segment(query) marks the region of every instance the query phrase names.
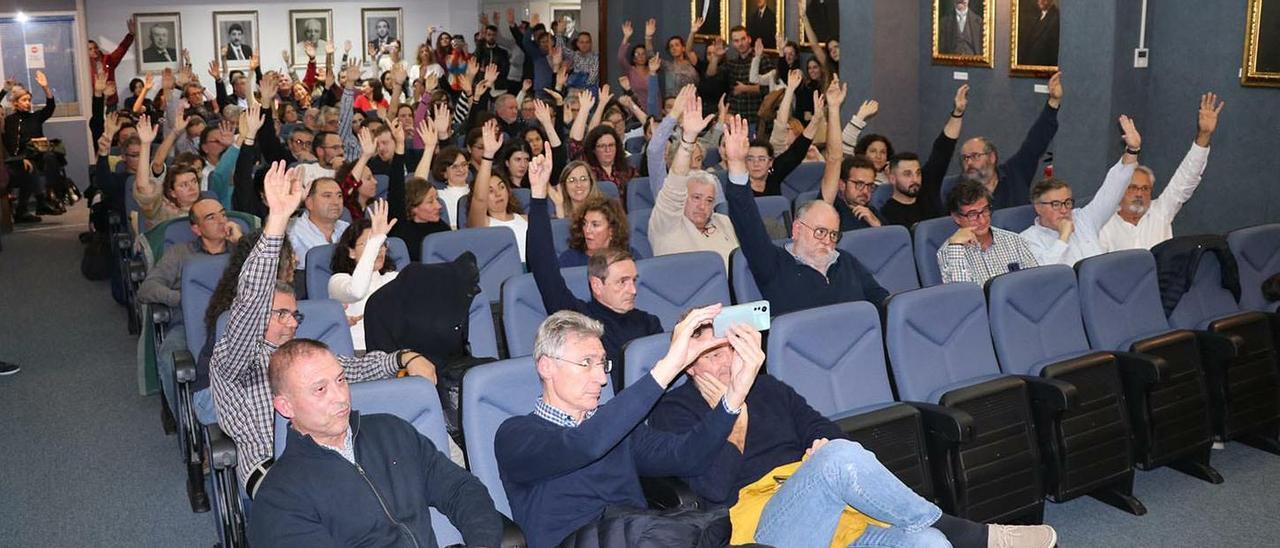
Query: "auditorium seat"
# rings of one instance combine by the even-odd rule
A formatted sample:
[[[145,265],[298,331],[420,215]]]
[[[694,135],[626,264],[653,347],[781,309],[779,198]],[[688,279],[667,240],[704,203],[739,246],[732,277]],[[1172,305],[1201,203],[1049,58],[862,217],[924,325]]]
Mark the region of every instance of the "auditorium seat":
[[[774,228],[768,225],[774,224],[789,237],[792,223],[792,202],[784,197],[780,196],[760,196],[754,198],[758,211],[770,234],[774,234]],[[715,212],[728,215],[728,202],[723,202],[715,206]]]
[[[813,190],[819,189],[825,166],[825,162],[803,161],[797,167],[781,181],[781,194],[789,204],[801,193]]]
[[[845,232],[837,244],[838,248],[846,250],[871,272],[878,283],[892,294],[919,288],[919,284],[910,233],[904,226],[883,226],[867,228]]]
[[[893,185],[888,183],[878,185],[873,189],[869,203],[869,206],[874,210],[879,211],[885,203],[891,199],[893,194]]]
[[[981,522],[1006,523],[1010,521],[1040,523],[1043,517],[1043,487],[1040,458],[1030,403],[1030,392],[1024,380],[1000,371],[992,344],[983,289],[972,283],[954,283],[895,294],[887,300],[886,345],[900,401],[917,402],[930,428],[930,457],[943,508],[960,517]]]
[[[1002,371],[1023,377],[1031,390],[1037,428],[1045,466],[1045,482],[1049,499],[1059,503],[1088,494],[1110,505],[1138,515],[1146,514],[1145,506],[1133,496],[1132,431],[1114,354],[1090,349],[1080,314],[1080,303],[1074,271],[1065,265],[1052,265],[1004,274],[987,281],[988,307],[994,345]],[[1057,388],[1044,384],[1046,379],[1069,384],[1069,398],[1060,401]]]
[[[614,365],[623,367],[625,386],[630,386],[648,373],[658,361],[665,356],[670,347],[672,334],[665,332],[634,339],[625,345],[624,352],[624,363]],[[680,374],[672,383],[669,388],[674,388],[683,384],[687,379],[686,375]]]
[[[1240,308],[1280,314],[1280,301],[1268,302],[1262,293],[1261,288],[1263,282],[1270,277],[1280,273],[1280,223],[1273,223],[1234,230],[1225,235],[1237,262],[1241,287]]]
[[[306,295],[311,299],[329,299],[328,283],[333,273],[331,268],[333,255],[337,244],[328,244],[313,247],[307,251],[305,265]],[[407,246],[404,241],[396,237],[388,237],[385,244],[387,248],[386,259],[393,262],[396,270],[402,269],[410,263]]]
[[[596,185],[605,197],[620,200],[620,192],[617,183],[610,181],[597,181]]]
[[[513,231],[506,227],[483,227],[436,233],[427,236],[423,239],[421,257],[423,263],[438,263],[452,261],[464,252],[471,251],[475,256],[480,272],[480,284],[483,294],[492,302],[499,301],[501,294],[501,285],[506,279],[523,274],[523,267]]]
[[[649,258],[654,256],[651,244],[648,238],[649,224],[649,220],[652,210],[650,209],[632,209],[628,216],[627,221],[629,225],[630,237],[630,247],[637,255],[636,259]],[[637,185],[631,184],[628,188],[633,188]]]
[[[821,198],[820,190],[811,190],[798,194],[792,203],[793,212],[797,210],[806,203],[811,201],[820,200]]]
[[[685,310],[717,303],[729,304],[730,300],[727,277],[721,256],[708,250],[667,255],[637,261],[638,278],[635,308],[654,314],[661,320],[664,330],[671,331]]]
[[[991,215],[991,224],[999,228],[1016,233],[1020,233],[1032,225],[1037,215],[1032,204],[1027,204],[1014,207],[1005,208],[994,210]]]
[[[509,357],[531,356],[533,349],[533,343],[538,327],[547,315],[542,298],[535,281],[533,274],[529,273],[510,278],[502,285],[502,322]],[[587,266],[560,269],[561,274],[570,290],[578,299],[586,301],[592,299],[587,279]]]
[[[913,239],[913,250],[917,269],[922,287],[928,287],[941,284],[942,278],[936,255],[937,251],[958,228],[954,221],[949,216],[926,220],[917,223],[912,227]]]
[[[651,184],[648,177],[635,177],[628,182],[627,189],[627,197],[626,206],[629,215],[636,211],[643,209],[652,209],[656,203]]]
[[[736,305],[759,300],[763,298],[741,248],[733,250],[730,256],[730,281],[732,285],[733,301]]]

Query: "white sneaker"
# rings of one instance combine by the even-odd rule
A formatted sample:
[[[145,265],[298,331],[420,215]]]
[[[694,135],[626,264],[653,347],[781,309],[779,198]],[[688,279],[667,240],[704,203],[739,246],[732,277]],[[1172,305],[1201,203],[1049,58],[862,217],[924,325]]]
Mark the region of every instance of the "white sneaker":
[[[1057,533],[1052,527],[1046,525],[1018,526],[991,524],[988,531],[988,548],[1053,548],[1057,543]]]

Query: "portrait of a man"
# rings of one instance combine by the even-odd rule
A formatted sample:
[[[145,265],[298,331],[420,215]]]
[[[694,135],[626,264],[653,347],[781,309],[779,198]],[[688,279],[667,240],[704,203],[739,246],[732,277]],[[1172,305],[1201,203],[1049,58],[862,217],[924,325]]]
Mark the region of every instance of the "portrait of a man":
[[[954,0],[952,10],[942,10],[938,21],[939,53],[962,55],[982,55],[984,51],[984,25],[982,5],[984,0]]]
[[[839,0],[800,0],[799,5],[805,12],[806,17],[818,42],[824,44],[833,39],[839,41],[840,36]]]
[[[781,0],[743,0],[744,24],[753,40],[758,38],[762,41],[765,48],[776,50],[779,46],[776,35],[780,34],[779,15],[782,4]]]
[[[176,62],[178,58],[177,49],[173,47],[173,39],[176,34],[173,23],[163,22],[144,25],[148,27],[144,33],[147,45],[142,52],[142,58],[144,63],[163,62]]]
[[[139,73],[150,71],[158,71],[168,68],[176,68],[181,59],[182,46],[182,29],[179,13],[139,13],[134,15],[137,29],[135,44],[135,52]]]
[[[402,30],[402,18],[400,9],[363,9],[361,13],[362,17],[362,38],[366,46],[366,53],[375,58],[387,53],[393,48],[398,48]]]
[[[728,30],[728,0],[691,0],[691,17],[693,23],[700,17],[704,19],[703,24],[695,31],[694,39],[709,42],[720,37],[727,38]]]
[[[1017,47],[1015,65],[1028,65],[1042,67],[1057,67],[1058,63],[1060,28],[1058,0],[1015,0],[1017,13]]]
[[[295,10],[290,12],[292,40],[293,44],[293,65],[302,65],[308,62],[307,46],[314,46],[314,53],[318,56],[324,55],[332,30],[332,12],[328,10]]]
[[[246,12],[214,12],[215,46],[229,66],[247,66],[256,51],[258,34],[257,12],[250,11]]]

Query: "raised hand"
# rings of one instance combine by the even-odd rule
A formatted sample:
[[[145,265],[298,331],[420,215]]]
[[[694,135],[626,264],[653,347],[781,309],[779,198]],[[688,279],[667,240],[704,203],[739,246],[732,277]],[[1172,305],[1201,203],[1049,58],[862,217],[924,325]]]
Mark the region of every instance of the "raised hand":
[[[303,194],[299,169],[295,167],[286,171],[286,163],[282,160],[272,163],[264,178],[263,193],[269,209],[269,217],[282,218],[286,226],[288,219],[298,207],[302,200]],[[283,233],[283,225],[278,235]]]
[[[699,29],[704,25],[705,21],[703,17],[697,17],[691,24],[690,32],[691,34],[695,32]]]
[[[652,38],[656,33],[657,27],[657,23],[655,18],[651,18],[646,21],[645,26],[645,34],[646,38]]]
[[[489,119],[482,128],[482,142],[485,158],[493,158],[501,147],[505,139],[498,126],[496,119]]]
[[[435,112],[432,122],[437,136],[442,134],[447,135],[450,129],[451,123],[451,113],[448,103],[438,103],[434,106]]]
[[[690,97],[696,95],[696,87],[692,84],[688,84],[681,88],[673,102],[672,109],[668,112],[668,116],[672,117],[678,120],[682,118],[685,108],[688,103]]]
[[[554,131],[554,124],[551,106],[539,99],[535,99],[534,104],[535,116],[545,131]]]
[[[813,93],[813,100],[814,108],[813,117],[810,122],[811,125],[820,118],[825,116],[827,111],[826,106],[827,102],[824,94],[816,90]]]
[[[389,212],[389,205],[386,199],[377,199],[371,206],[371,228],[373,236],[387,236],[398,220],[392,218],[388,222]]]
[[[184,65],[188,66],[188,67],[192,65],[189,50],[185,49],[181,49],[181,57]]]
[[[969,84],[962,84],[957,90],[953,102],[953,116],[963,116],[967,108],[967,96],[969,89]]]
[[[1125,115],[1119,116],[1119,123],[1123,132],[1122,138],[1128,150],[1141,150],[1142,139],[1132,119]]]
[[[596,101],[595,97],[587,90],[583,89],[578,91],[578,97],[580,106],[579,115],[585,115],[590,112]],[[603,97],[603,90],[600,96]]]
[[[333,41],[326,41],[325,52],[328,57],[329,56],[333,55],[335,51]]]
[[[126,22],[127,30],[129,34],[136,34],[136,20],[134,17],[130,17]]]
[[[627,20],[622,23],[623,42],[627,42],[633,34],[633,26],[631,20]]]
[[[316,53],[316,44],[309,42],[304,42],[304,52],[308,58],[314,60]]]
[[[376,150],[375,141],[371,131],[368,127],[361,127],[357,135],[361,150],[360,155],[362,159],[368,160],[375,154]]]
[[[97,141],[97,151],[99,156],[105,156],[109,155],[112,141],[115,131],[104,131]]]
[[[879,106],[878,101],[871,99],[863,102],[858,109],[855,116],[865,122],[875,117],[878,112]]]
[[[188,125],[189,119],[184,112],[183,109],[177,109],[175,115],[173,127],[175,133],[178,132],[184,131]]]
[[[429,152],[433,150],[435,146],[438,142],[438,138],[432,127],[430,116],[428,115],[418,122],[417,133],[424,143],[424,150]]]
[[[398,144],[404,143],[406,137],[404,128],[398,117],[390,117],[387,122],[387,126],[390,130],[394,141]]]
[[[754,42],[754,55],[757,57],[763,57],[764,53],[764,49],[763,41],[758,37]]]
[[[139,118],[137,125],[137,130],[138,136],[141,141],[143,146],[149,146],[156,138],[158,131],[158,126],[151,123],[150,117],[146,114],[142,114]]]
[[[224,132],[224,136],[228,136],[233,135],[237,127],[237,123],[230,120],[224,120],[218,123],[220,129]]]
[[[745,161],[749,147],[749,125],[747,120],[735,114],[725,122],[725,129],[724,144],[726,152],[726,161],[740,163],[745,167]],[[815,107],[815,115],[822,110]]]
[[[840,81],[838,75],[833,77],[825,93],[826,101],[828,105],[838,108],[843,102],[847,94],[847,83]]]
[[[107,85],[107,78],[105,70],[99,64],[99,69],[95,71],[94,86],[94,95],[101,96],[105,92]],[[12,86],[10,82],[6,81],[4,85],[4,92],[9,92]]]
[[[541,154],[536,155],[530,160],[528,168],[528,176],[530,184],[531,197],[536,198],[546,198],[552,170],[551,147],[550,143],[544,142],[544,149]]]
[[[1219,114],[1226,102],[1219,101],[1217,95],[1211,92],[1201,95],[1200,105],[1198,113],[1198,131],[1196,142],[1201,146],[1205,147],[1209,146],[1210,137],[1216,130]]]
[[[262,106],[256,102],[251,102],[247,109],[247,133],[242,135],[246,138],[254,138],[257,134],[259,130],[265,122],[265,118],[262,113]]]
[[[254,52],[250,58],[250,71],[256,72],[260,65],[260,58],[258,53]]]
[[[727,103],[727,99],[725,95],[721,95],[717,108],[718,119],[723,122],[729,119],[729,108]]]
[[[625,91],[631,91],[631,84],[629,76],[623,75],[618,78],[619,87]]]
[[[613,96],[612,90],[608,84],[604,84],[599,91],[599,103],[602,108],[608,105]]]
[[[484,80],[491,89],[496,82],[498,75],[498,67],[496,63],[488,63],[484,69]]]
[[[1061,77],[1061,72],[1055,72],[1051,77],[1048,84],[1050,97],[1048,101],[1050,107],[1056,108],[1059,106],[1064,93]]]
[[[656,73],[660,70],[662,61],[660,55],[655,54],[649,58],[648,63],[648,67],[651,74]]]
[[[42,70],[37,70],[35,75],[36,83],[47,92],[48,88],[48,82],[47,78],[45,74]]]
[[[791,69],[787,75],[786,87],[788,91],[794,93],[803,82],[803,73],[798,69]]]
[[[361,70],[358,60],[354,59],[350,59],[344,69],[344,86],[350,88],[354,87],[359,78]]]
[[[216,59],[210,61],[208,68],[208,73],[213,79],[216,82],[222,78],[222,72],[220,63]]]
[[[715,117],[711,115],[703,116],[702,103],[701,99],[695,95],[682,90],[675,101],[679,104],[683,99],[681,126],[683,134],[681,138],[687,142],[696,139]]]

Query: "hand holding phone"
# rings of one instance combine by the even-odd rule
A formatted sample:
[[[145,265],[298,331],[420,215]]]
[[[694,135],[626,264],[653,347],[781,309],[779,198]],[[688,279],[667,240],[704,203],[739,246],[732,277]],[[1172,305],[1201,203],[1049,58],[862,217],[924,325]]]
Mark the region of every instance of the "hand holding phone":
[[[769,330],[770,324],[770,303],[766,300],[761,300],[732,306],[724,307],[713,320],[713,335],[717,338],[725,337],[730,327],[737,324],[747,325],[759,331]]]

